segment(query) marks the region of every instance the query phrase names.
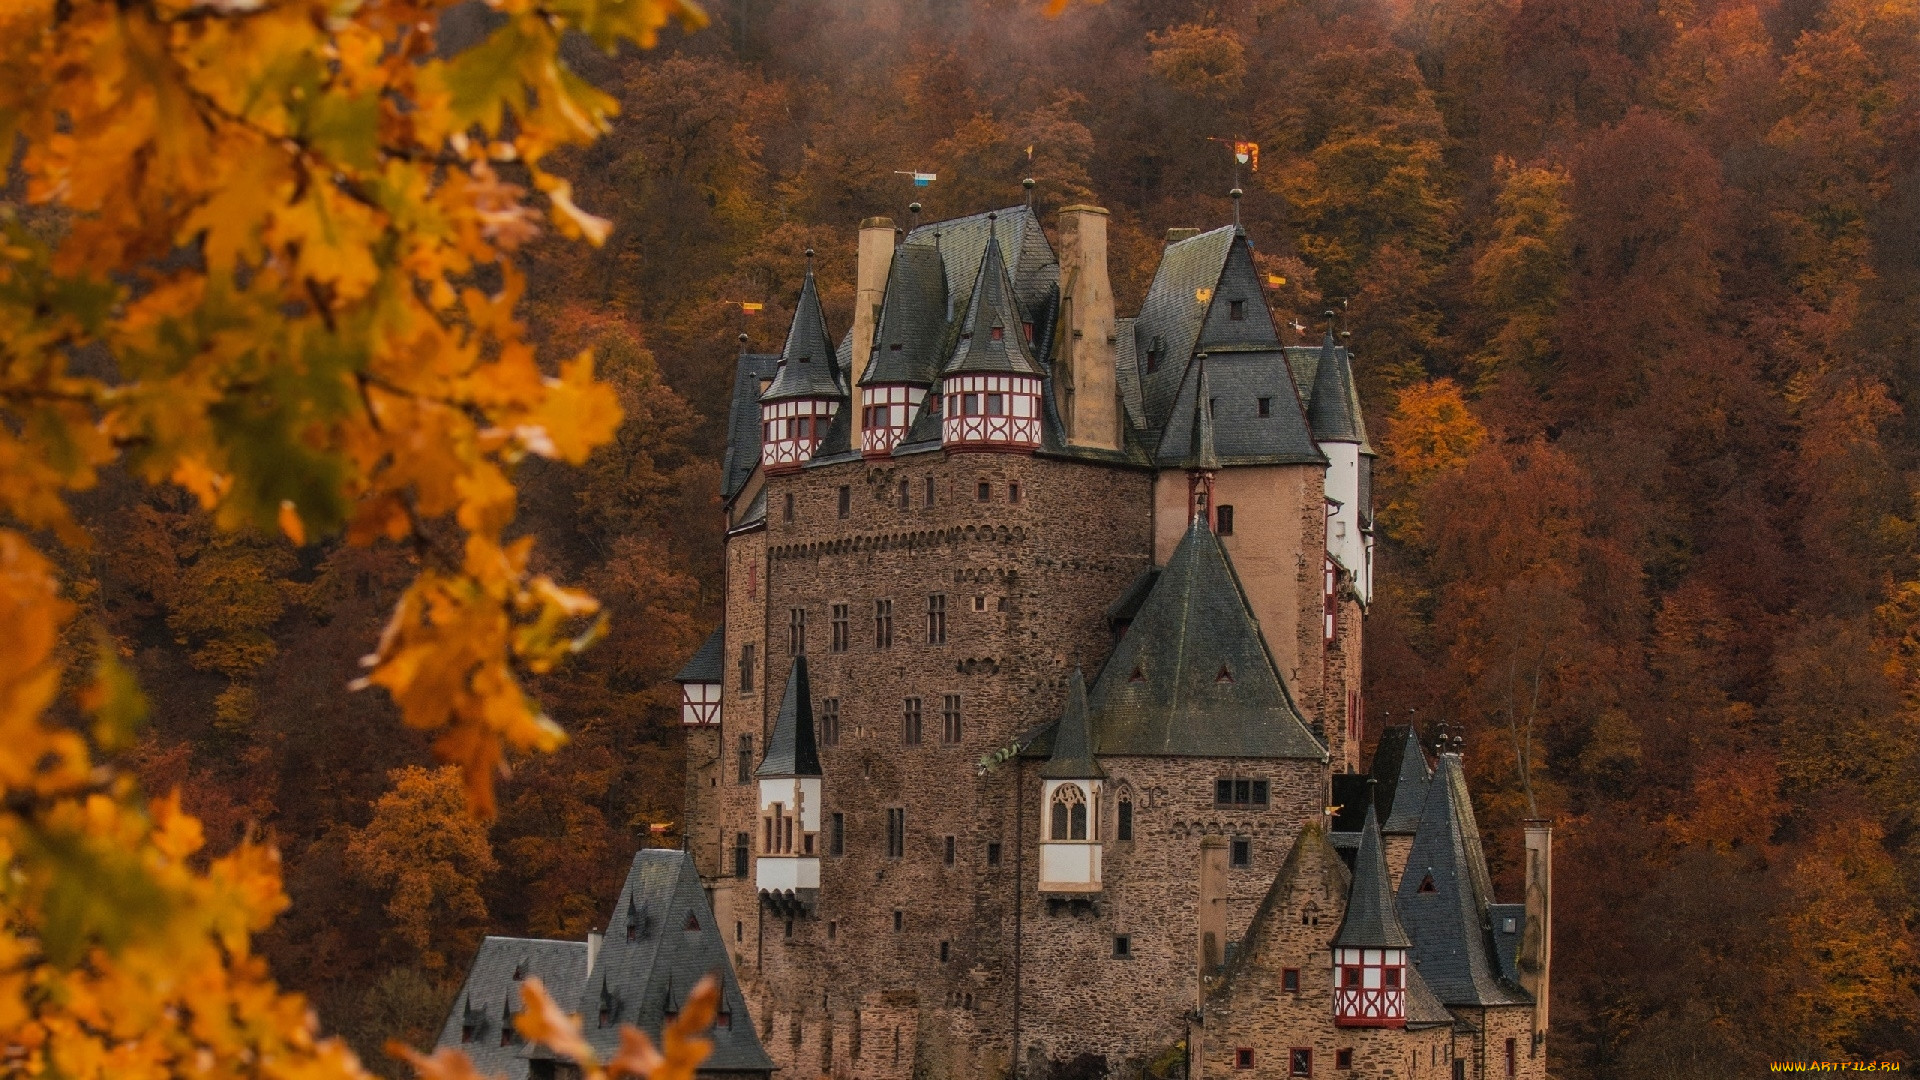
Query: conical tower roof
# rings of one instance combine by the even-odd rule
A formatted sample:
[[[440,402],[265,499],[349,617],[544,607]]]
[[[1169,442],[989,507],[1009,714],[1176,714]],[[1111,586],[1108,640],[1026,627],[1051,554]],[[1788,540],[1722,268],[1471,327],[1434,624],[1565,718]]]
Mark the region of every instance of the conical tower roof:
[[[822,775],[816,745],[806,656],[795,655],[778,715],[768,743],[767,750],[756,775],[763,778],[786,777],[816,777]]]
[[[1094,750],[1098,755],[1195,756],[1326,760],[1326,748],[1313,736],[1282,682],[1222,545],[1206,523],[1196,518],[1164,568],[1128,630],[1108,659],[1089,695]]]
[[[1066,710],[1055,731],[1051,759],[1041,768],[1040,775],[1047,779],[1096,779],[1104,777],[1104,772],[1092,756],[1086,687],[1083,673],[1077,667],[1070,684]]]
[[[760,398],[762,402],[801,399],[832,399],[846,396],[837,368],[836,349],[830,337],[812,269],[809,265],[772,384]]]
[[[1431,771],[1420,745],[1417,732],[1411,725],[1396,725],[1385,728],[1375,755],[1372,773],[1380,788],[1380,796],[1374,803],[1385,808],[1385,817],[1382,833],[1407,835],[1414,833],[1419,823],[1430,785]]]
[[[961,335],[942,371],[942,376],[966,373],[1042,375],[1025,336],[1022,316],[1003,260],[997,235],[989,233],[966,311],[961,322]]]
[[[872,347],[871,360],[861,378],[861,385],[904,384],[927,387],[936,379],[941,364],[940,347],[948,320],[947,279],[939,250],[930,246],[901,244],[895,250]]]
[[[1332,943],[1334,948],[1408,948],[1412,944],[1396,914],[1390,875],[1386,866],[1377,815],[1371,804],[1368,809],[1353,869],[1353,876],[1344,920]]]
[[[1345,442],[1366,445],[1367,440],[1351,369],[1350,353],[1336,344],[1330,328],[1323,339],[1308,405],[1308,419],[1314,439],[1318,442]]]

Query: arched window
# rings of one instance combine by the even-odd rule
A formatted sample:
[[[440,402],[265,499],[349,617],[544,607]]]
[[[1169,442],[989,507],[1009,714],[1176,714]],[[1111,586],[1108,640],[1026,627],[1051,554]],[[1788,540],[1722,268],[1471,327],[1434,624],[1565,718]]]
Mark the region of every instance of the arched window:
[[[1116,839],[1124,842],[1133,840],[1133,803],[1130,796],[1123,795],[1118,803],[1116,829]]]
[[[1061,784],[1055,791],[1052,798],[1050,839],[1058,841],[1087,839],[1087,806],[1085,796],[1078,784]]]

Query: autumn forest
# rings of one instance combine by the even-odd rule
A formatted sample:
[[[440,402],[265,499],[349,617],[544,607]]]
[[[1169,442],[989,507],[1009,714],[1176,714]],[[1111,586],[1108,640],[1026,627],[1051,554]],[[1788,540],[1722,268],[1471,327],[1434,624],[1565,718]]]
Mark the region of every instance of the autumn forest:
[[[571,201],[612,224],[597,248],[548,229],[519,248],[526,333],[546,370],[589,347],[625,418],[579,467],[535,455],[519,466],[516,535],[536,536],[532,569],[592,592],[611,616],[605,640],[527,683],[571,742],[553,754],[513,758],[490,824],[468,814],[470,792],[382,689],[349,690],[425,556],[421,544],[290,543],[300,530],[231,529],[188,478],[154,486],[116,465],[69,498],[94,544],[55,559],[68,598],[106,633],[151,705],[145,728],[118,755],[149,794],[176,789],[216,856],[255,836],[277,844],[289,906],[258,939],[273,972],[381,1072],[388,1036],[429,1046],[481,934],[578,937],[597,926],[636,846],[676,843],[682,789],[674,672],[719,618],[719,458],[734,353],[777,351],[811,246],[834,337],[850,324],[856,223],[921,201],[926,221],[1021,202],[1026,176],[1042,216],[1079,201],[1110,208],[1117,306],[1137,309],[1167,229],[1228,222],[1235,181],[1277,321],[1316,341],[1332,310],[1353,349],[1379,461],[1380,589],[1366,626],[1368,732],[1407,721],[1461,735],[1499,889],[1515,893],[1521,819],[1557,819],[1554,1072],[1566,1079],[1750,1075],[1772,1058],[1920,1059],[1920,15],[1916,0],[1120,0],[1064,7],[1011,0],[719,0],[707,26],[610,54],[575,36],[562,52],[620,111],[600,141],[556,151],[540,168],[571,180]],[[488,14],[451,12],[436,43],[443,55],[486,31]],[[1258,171],[1235,170],[1233,139],[1259,142]]]

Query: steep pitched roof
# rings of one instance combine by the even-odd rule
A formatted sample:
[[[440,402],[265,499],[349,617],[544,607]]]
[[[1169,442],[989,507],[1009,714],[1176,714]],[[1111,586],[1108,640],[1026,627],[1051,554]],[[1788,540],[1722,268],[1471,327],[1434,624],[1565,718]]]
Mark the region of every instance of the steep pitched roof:
[[[860,380],[863,387],[887,383],[928,386],[936,379],[940,363],[939,345],[949,319],[947,279],[941,254],[928,245],[903,244],[895,248],[870,361]]]
[[[1325,759],[1326,749],[1314,738],[1285,688],[1218,538],[1197,518],[1173,553],[1127,633],[1114,648],[1090,694],[1094,752],[1099,755],[1152,755]]]
[[[1375,804],[1384,808],[1386,818],[1381,830],[1388,834],[1412,834],[1418,826],[1427,796],[1431,773],[1415,729],[1410,725],[1394,725],[1386,728],[1377,747],[1372,767],[1372,777],[1380,783]]]
[[[549,994],[564,1004],[577,998],[586,977],[588,949],[586,942],[488,936],[483,940],[438,1037],[436,1046],[463,1049],[483,1076],[505,1076],[512,1080],[525,1080],[530,1069],[524,1046],[515,1039],[502,1046],[501,1034],[510,1017],[526,1009],[519,988],[524,977],[538,977]],[[469,1025],[473,1028],[471,1040],[462,1040]]]
[[[1002,250],[1019,309],[1025,319],[1037,322],[1050,292],[1057,286],[1058,261],[1032,208],[1020,205],[915,227],[904,239],[905,245],[934,247],[944,260],[946,278],[950,286],[973,279],[990,235]]]
[[[759,405],[763,380],[773,378],[780,358],[777,354],[742,353],[737,357],[733,391],[728,414],[727,442],[723,462],[723,499],[730,502],[743,488],[760,462],[761,450],[761,419]]]
[[[829,335],[813,272],[810,267],[806,272],[789,331],[772,384],[761,397],[762,402],[810,398],[829,399],[844,396],[846,391],[838,371],[837,350]]]
[[[703,977],[713,974],[721,981],[723,1011],[731,1018],[727,1025],[716,1024],[708,1034],[714,1046],[700,1071],[770,1071],[774,1067],[758,1040],[752,1019],[690,855],[678,850],[652,849],[637,851],[615,906],[609,930],[591,974],[580,987],[574,1010],[586,1020],[585,1035],[604,1061],[619,1044],[621,1024],[633,1024],[658,1041],[667,1013],[679,1005]],[[640,927],[629,942],[621,914],[631,906],[652,916],[651,924]],[[605,993],[612,1014],[604,1027],[596,1023]]]
[[[1353,878],[1343,922],[1332,943],[1334,948],[1407,948],[1412,944],[1395,913],[1391,879],[1385,862],[1377,815],[1370,805],[1367,810],[1353,869]]]
[[[1220,460],[1216,450],[1213,413],[1214,405],[1207,377],[1205,359],[1197,359],[1194,366],[1197,372],[1190,423],[1187,453],[1181,464],[1185,469],[1211,471],[1220,468]]]
[[[1236,234],[1233,226],[1227,226],[1167,245],[1139,315],[1134,319],[1135,347],[1147,426],[1163,427],[1172,411],[1187,360],[1192,356],[1214,292]],[[1145,359],[1158,343],[1159,367],[1153,372],[1145,372]]]
[[[716,627],[683,667],[673,678],[678,683],[719,683],[723,681],[723,649],[724,625]]]
[[[1040,776],[1047,779],[1094,779],[1104,777],[1104,772],[1092,756],[1085,681],[1082,673],[1077,667],[1069,686],[1069,696],[1065,712],[1054,730],[1051,759],[1040,769]]]
[[[794,657],[780,709],[767,745],[767,749],[756,775],[762,777],[820,776],[821,770],[816,747],[809,679],[805,654]]]
[[[1486,922],[1492,887],[1458,754],[1443,754],[1426,798],[1396,900],[1396,912],[1413,939],[1412,960],[1440,1000],[1450,1005],[1494,1005],[1527,1003],[1525,992],[1502,981]]]
[[[1031,321],[1019,310],[997,238],[990,233],[975,275],[960,334],[941,372],[942,376],[960,373],[1007,373],[1037,376],[1043,373],[1025,337],[1023,322]]]
[[[1367,444],[1366,436],[1347,350],[1337,346],[1330,329],[1322,343],[1308,404],[1308,416],[1314,438],[1320,442],[1341,442]]]
[[[1330,844],[1324,826],[1317,819],[1309,819],[1298,832],[1292,846],[1250,921],[1242,939],[1243,945],[1224,966],[1219,982],[1208,994],[1209,1000],[1230,997],[1238,981],[1269,961],[1263,949],[1269,938],[1265,932],[1274,919],[1285,916],[1284,905],[1295,889],[1296,880],[1309,865],[1316,862],[1322,874],[1321,882],[1330,894],[1345,893],[1350,887],[1351,875],[1338,853]]]

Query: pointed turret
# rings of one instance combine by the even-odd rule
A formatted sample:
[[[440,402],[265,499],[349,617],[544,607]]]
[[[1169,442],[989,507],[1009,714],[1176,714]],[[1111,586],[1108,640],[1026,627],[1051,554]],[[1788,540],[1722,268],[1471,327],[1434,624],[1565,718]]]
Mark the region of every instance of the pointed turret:
[[[1427,795],[1432,773],[1418,739],[1418,732],[1410,725],[1395,725],[1384,730],[1374,759],[1372,775],[1379,784],[1379,803],[1385,812],[1382,834],[1411,836],[1418,826]]]
[[[1323,339],[1309,401],[1308,416],[1314,439],[1320,443],[1339,442],[1365,444],[1367,440],[1347,350],[1338,346],[1330,327]]]
[[[1478,1006],[1528,1003],[1523,991],[1502,981],[1498,960],[1490,943],[1486,921],[1493,890],[1458,753],[1443,753],[1432,779],[1396,899],[1396,912],[1415,942],[1411,955],[1425,980],[1442,1002],[1450,1006]]]
[[[797,777],[818,777],[822,775],[818,756],[810,694],[810,683],[805,654],[794,658],[779,712],[769,740],[766,753],[756,774],[760,778]]]
[[[789,332],[772,382],[759,398],[762,426],[762,464],[770,473],[795,470],[812,458],[847,393],[819,299],[812,267],[812,250],[808,249],[808,266]]]
[[[810,908],[820,886],[819,834],[821,826],[822,772],[816,744],[806,656],[795,655],[782,701],[758,774],[760,817],[760,845],[754,880],[762,898],[783,915]]]
[[[1412,943],[1397,916],[1376,812],[1370,799],[1354,866],[1344,919],[1332,943],[1335,988],[1334,1007],[1336,1024],[1345,1027],[1403,1027],[1407,1019],[1407,951]]]
[[[942,371],[942,444],[950,449],[1032,451],[1041,444],[1041,371],[1031,341],[1033,323],[1022,316],[995,232],[990,231],[964,315],[959,322],[960,334]]]
[[[1051,758],[1040,772],[1042,779],[1041,849],[1039,891],[1044,894],[1059,893],[1088,894],[1102,889],[1100,818],[1104,771],[1093,758],[1087,697],[1083,673],[1076,669],[1070,683],[1066,710],[1055,727]]]
[[[887,456],[901,442],[939,372],[943,358],[940,347],[948,318],[947,280],[939,250],[929,245],[903,244],[895,248],[869,360],[858,385],[861,404],[861,452],[870,459]]]

